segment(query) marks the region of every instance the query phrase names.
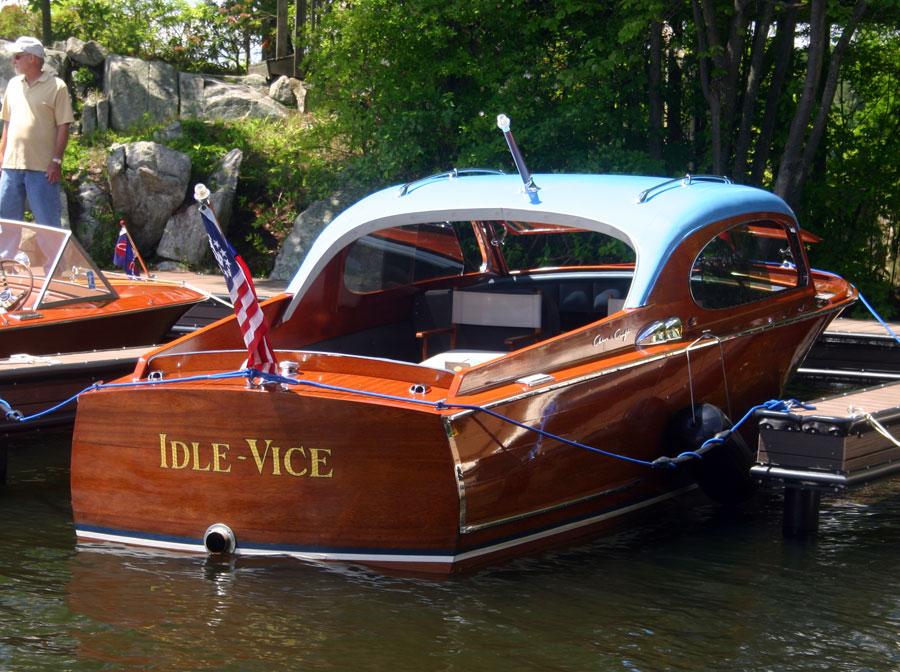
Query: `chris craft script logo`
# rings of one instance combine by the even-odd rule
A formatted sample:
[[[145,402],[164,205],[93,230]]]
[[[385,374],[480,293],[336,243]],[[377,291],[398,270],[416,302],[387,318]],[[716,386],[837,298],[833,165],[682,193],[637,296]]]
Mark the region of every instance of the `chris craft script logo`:
[[[322,448],[306,448],[302,445],[283,448],[270,439],[245,438],[242,443],[235,445],[214,442],[208,444],[170,439],[166,433],[160,433],[160,468],[167,469],[219,473],[231,473],[235,463],[251,460],[259,475],[303,477],[314,478],[332,478],[333,472],[330,462],[331,450]]]

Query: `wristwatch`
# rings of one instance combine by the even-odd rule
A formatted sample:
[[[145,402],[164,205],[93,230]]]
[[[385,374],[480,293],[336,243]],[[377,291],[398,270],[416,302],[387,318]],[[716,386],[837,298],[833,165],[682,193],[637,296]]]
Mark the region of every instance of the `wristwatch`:
[[[62,159],[58,157],[54,157],[51,159],[53,163],[60,165],[61,165],[62,161]]]

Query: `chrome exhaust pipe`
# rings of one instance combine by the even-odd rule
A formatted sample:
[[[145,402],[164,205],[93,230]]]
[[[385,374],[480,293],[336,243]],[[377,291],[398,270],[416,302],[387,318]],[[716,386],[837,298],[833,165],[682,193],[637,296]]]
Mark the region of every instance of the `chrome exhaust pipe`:
[[[208,527],[203,536],[203,544],[209,554],[232,554],[236,546],[236,539],[234,533],[227,525],[220,523],[216,523]]]

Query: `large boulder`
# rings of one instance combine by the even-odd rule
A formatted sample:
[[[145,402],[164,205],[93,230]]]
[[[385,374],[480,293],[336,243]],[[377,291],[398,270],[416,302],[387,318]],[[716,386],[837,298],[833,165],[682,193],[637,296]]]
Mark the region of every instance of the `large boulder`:
[[[106,49],[93,40],[86,42],[74,37],[69,37],[64,44],[64,50],[68,57],[76,64],[91,67],[95,67],[102,64],[107,55]]]
[[[200,264],[207,258],[209,251],[208,239],[198,211],[198,205],[194,203],[179,210],[166,223],[165,230],[156,251],[160,257],[181,262],[193,266]],[[243,156],[242,150],[235,148],[221,159],[206,183],[211,192],[210,204],[225,234],[228,229]]]
[[[115,130],[125,130],[139,123],[166,121],[176,116],[179,107],[178,74],[173,66],[160,62],[148,61],[115,55],[110,55],[105,59],[104,90],[110,102],[110,127]]]
[[[304,112],[306,104],[307,90],[305,84],[298,79],[282,75],[272,83],[269,89],[269,96],[278,102],[290,108],[296,108],[300,112]]]
[[[185,198],[191,171],[191,160],[187,155],[153,142],[137,142],[124,145],[114,145],[111,149],[107,161],[111,194],[114,208],[124,213],[129,223],[129,229],[139,249],[145,253],[156,248],[162,236],[167,220]]]
[[[329,198],[314,202],[296,218],[291,233],[284,241],[269,278],[275,280],[287,280],[291,279],[308,252],[312,244],[321,231],[341,212],[358,199],[362,193],[361,189],[352,187],[334,194]]]
[[[77,216],[72,222],[72,228],[83,245],[90,251],[98,240],[98,235],[103,228],[102,217],[111,213],[111,206],[108,194],[97,184],[89,180],[79,182],[75,196],[75,200],[77,204]]]
[[[180,117],[185,118],[192,117],[209,120],[233,120],[253,118],[285,118],[290,114],[290,110],[256,88],[242,83],[230,83],[216,78],[181,73],[179,78],[181,91],[180,108]]]
[[[88,136],[97,131],[104,131],[108,130],[109,105],[107,99],[101,96],[90,94],[84,99],[81,114],[81,135]]]

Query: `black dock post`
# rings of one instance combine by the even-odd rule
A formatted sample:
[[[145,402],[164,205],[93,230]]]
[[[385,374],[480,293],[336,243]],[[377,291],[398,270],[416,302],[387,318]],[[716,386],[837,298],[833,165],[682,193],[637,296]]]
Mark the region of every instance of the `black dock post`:
[[[821,490],[814,486],[786,483],[784,490],[783,519],[783,535],[793,537],[812,535],[817,532],[821,497]]]

